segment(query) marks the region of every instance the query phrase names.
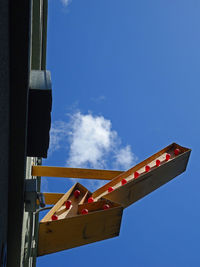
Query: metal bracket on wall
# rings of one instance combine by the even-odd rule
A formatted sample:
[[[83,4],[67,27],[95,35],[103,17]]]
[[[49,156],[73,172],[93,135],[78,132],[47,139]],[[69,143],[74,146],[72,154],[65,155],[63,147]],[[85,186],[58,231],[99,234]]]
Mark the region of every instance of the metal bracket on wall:
[[[25,182],[25,211],[28,212],[34,212],[36,211],[38,206],[38,202],[39,202],[39,206],[43,208],[44,206],[45,208],[45,200],[44,195],[43,193],[37,192],[37,180],[35,179],[27,179]]]

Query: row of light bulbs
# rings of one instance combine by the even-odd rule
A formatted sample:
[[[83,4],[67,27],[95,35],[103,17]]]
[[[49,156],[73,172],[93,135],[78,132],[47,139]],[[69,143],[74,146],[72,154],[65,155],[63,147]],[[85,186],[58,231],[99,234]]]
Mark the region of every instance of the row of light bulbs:
[[[71,209],[69,208],[73,205],[72,204],[71,200],[67,200],[65,203],[66,210]],[[75,198],[79,198],[80,194],[81,194],[80,190],[76,189],[78,190],[73,191],[75,192],[73,193]],[[171,158],[171,154],[167,153],[163,162],[166,161],[167,161]],[[58,217],[55,212],[55,214],[53,214],[51,218],[52,220],[53,221],[58,220]],[[174,151],[174,155],[176,156],[180,154],[180,149],[176,148]],[[158,159],[157,158],[155,167],[159,167],[160,166],[162,162]],[[152,168],[148,165],[146,165],[145,168],[145,173],[149,172],[151,169]],[[104,210],[106,210],[110,208],[110,205],[108,204],[104,204],[102,208]],[[80,213],[84,215],[89,213],[88,209],[83,209]],[[140,175],[140,173],[136,171],[135,173],[134,171],[134,179],[137,179]],[[94,202],[94,198],[93,197],[89,197],[88,199],[88,203],[92,203]],[[123,178],[121,181],[121,184],[122,186],[126,184],[127,182],[127,180]],[[110,192],[114,191],[114,188],[110,186],[109,188],[108,186],[108,191],[110,194]]]

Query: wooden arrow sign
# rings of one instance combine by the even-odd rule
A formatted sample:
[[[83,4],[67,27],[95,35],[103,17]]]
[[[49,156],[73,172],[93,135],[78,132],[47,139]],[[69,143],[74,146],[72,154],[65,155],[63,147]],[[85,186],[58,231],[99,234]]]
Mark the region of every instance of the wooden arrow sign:
[[[178,175],[185,171],[187,165],[191,150],[173,143],[147,159],[125,172],[115,172],[116,176],[108,183],[94,192],[93,194],[80,184],[75,184],[66,194],[45,193],[46,203],[54,205],[47,215],[41,221],[39,227],[38,256],[47,254],[83,245],[113,237],[119,235],[121,220],[123,209],[140,199],[169,181]],[[90,173],[89,178],[94,178],[94,174],[99,179],[103,179],[103,173],[107,178],[112,176],[114,172],[96,170]],[[41,175],[39,168],[33,168],[33,175]],[[86,169],[83,169],[83,175],[86,179]],[[81,169],[78,169],[79,177],[81,176]],[[44,171],[49,174],[48,167]],[[56,175],[54,169],[54,176]]]

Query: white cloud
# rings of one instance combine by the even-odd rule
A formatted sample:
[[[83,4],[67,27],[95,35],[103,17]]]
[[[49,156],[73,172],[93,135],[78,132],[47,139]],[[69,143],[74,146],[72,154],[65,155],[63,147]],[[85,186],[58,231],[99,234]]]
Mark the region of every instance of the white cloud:
[[[117,151],[116,152],[115,156],[116,160],[115,165],[117,169],[120,169],[121,167],[125,169],[128,169],[134,164],[132,163],[137,161],[137,157],[132,153],[130,145],[125,146],[127,147],[122,148]]]
[[[50,134],[50,140],[49,153],[50,155],[55,151],[60,149],[61,147],[61,142],[63,142],[67,136],[67,134],[68,124],[66,122],[62,121],[57,121],[54,123],[52,123]]]
[[[66,7],[71,3],[71,0],[61,0],[62,4]]]
[[[106,167],[106,163],[105,156],[113,149],[115,144],[117,140],[117,133],[111,130],[111,122],[103,117],[101,116],[94,116],[90,114],[84,115],[79,112],[72,116],[70,126],[71,124],[70,141],[70,148],[69,157],[67,161],[67,166],[79,167],[83,167],[102,168]]]
[[[121,141],[116,131],[112,129],[111,121],[101,116],[95,116],[92,114],[84,114],[77,112],[70,116],[69,122],[59,121],[52,124],[50,146],[50,154],[55,151],[65,147],[68,152],[68,156],[66,153],[66,166],[69,167],[85,168],[108,169],[120,169],[125,170],[131,167],[137,159],[131,150],[130,144],[124,147],[121,145]],[[102,186],[104,182],[95,180],[87,181],[85,179],[85,186],[90,186],[90,190],[94,190],[97,186]]]

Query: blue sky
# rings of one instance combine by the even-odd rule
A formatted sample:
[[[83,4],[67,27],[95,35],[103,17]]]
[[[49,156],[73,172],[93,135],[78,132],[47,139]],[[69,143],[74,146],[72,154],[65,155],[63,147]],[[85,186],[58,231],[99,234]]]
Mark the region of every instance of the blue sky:
[[[95,264],[96,267],[104,266],[165,267],[200,267],[199,241],[200,237],[199,227],[200,223],[199,165],[200,129],[199,121],[200,107],[199,103],[200,95],[199,89],[200,85],[200,1],[194,0],[124,0],[77,0],[67,1],[49,0],[47,67],[51,72],[53,85],[52,137],[49,158],[43,161],[43,165],[58,166],[74,166],[77,161],[77,166],[127,169],[128,165],[137,163],[171,143],[175,142],[193,149],[187,171],[183,174],[125,210],[119,237],[38,258],[37,266],[86,266]],[[65,192],[75,181],[65,179],[43,178],[43,190],[53,192]],[[94,153],[92,158],[84,153],[86,147],[90,147]],[[99,186],[99,182],[93,183],[85,182],[91,188]],[[123,152],[128,160],[124,162],[119,156]],[[105,138],[98,137],[100,131]],[[85,131],[89,127],[93,132]]]

